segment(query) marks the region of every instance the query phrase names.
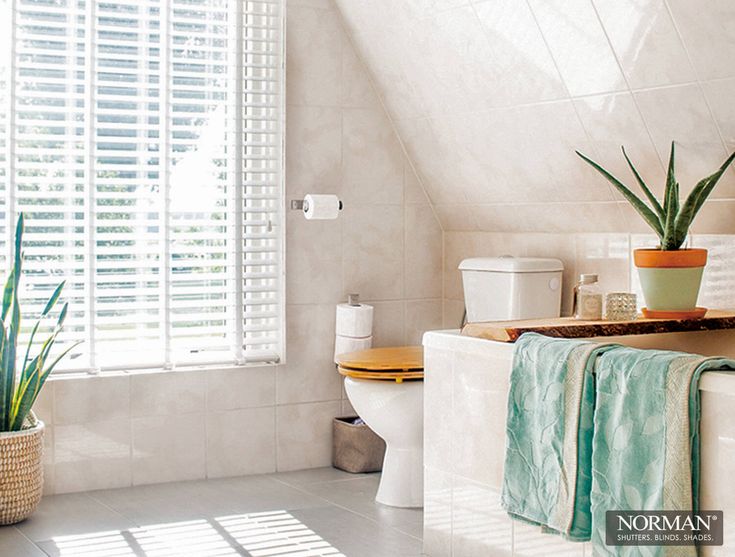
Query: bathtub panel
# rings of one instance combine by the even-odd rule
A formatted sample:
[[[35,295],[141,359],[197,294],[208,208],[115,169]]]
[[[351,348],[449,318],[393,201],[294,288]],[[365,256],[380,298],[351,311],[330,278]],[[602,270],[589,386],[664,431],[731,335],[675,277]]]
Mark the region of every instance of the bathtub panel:
[[[452,531],[452,478],[451,474],[426,466],[424,477],[425,486],[424,501],[424,523],[423,536],[425,552],[432,557],[451,557]]]
[[[500,492],[486,485],[455,476],[453,490],[452,515],[452,555],[466,557],[510,557],[512,553],[512,538],[513,526],[512,522],[500,505]]]
[[[425,553],[432,557],[447,555],[446,529],[436,525],[439,516],[446,516],[448,475],[452,483],[450,556],[455,557],[493,556],[540,557],[591,557],[591,545],[568,542],[556,536],[541,533],[540,529],[509,519],[500,506],[508,382],[512,361],[513,345],[460,336],[457,331],[436,331],[425,334],[424,341],[427,358],[425,364],[426,423],[425,427],[426,455],[443,473],[426,472],[426,490],[430,501],[428,509],[434,523],[425,542]],[[735,376],[714,372],[705,374],[700,384],[702,395],[702,459],[701,466],[702,508],[725,511],[725,546],[704,548],[700,554],[707,557],[735,556],[735,484],[732,480],[735,453]],[[676,333],[607,339],[637,347],[686,350],[711,355],[735,356],[735,331],[711,331],[702,333]],[[446,461],[454,464],[449,470]],[[451,354],[451,365],[446,364]]]
[[[452,429],[449,417],[451,415],[453,395],[453,375],[452,364],[454,353],[449,350],[438,348],[425,348],[424,361],[425,369],[430,369],[432,373],[426,373],[424,383],[424,466],[451,473],[452,435]]]

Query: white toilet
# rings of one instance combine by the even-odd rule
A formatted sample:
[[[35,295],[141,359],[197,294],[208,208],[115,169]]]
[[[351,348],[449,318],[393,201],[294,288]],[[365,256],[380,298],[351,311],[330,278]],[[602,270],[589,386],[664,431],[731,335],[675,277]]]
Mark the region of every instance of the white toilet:
[[[376,497],[376,502],[397,507],[421,507],[423,503],[423,352],[420,346],[378,348],[338,355],[335,360],[339,371],[345,378],[345,390],[354,409],[370,428],[387,443],[380,485]],[[560,313],[562,263],[557,259],[534,258],[497,257],[465,259],[458,268],[462,271],[468,322],[473,322],[558,317]]]
[[[421,507],[423,503],[423,349],[419,346],[377,348],[340,355],[336,358],[339,372],[345,376],[344,386],[349,400],[357,413],[373,431],[387,443],[381,479],[376,498],[377,502],[394,507]]]

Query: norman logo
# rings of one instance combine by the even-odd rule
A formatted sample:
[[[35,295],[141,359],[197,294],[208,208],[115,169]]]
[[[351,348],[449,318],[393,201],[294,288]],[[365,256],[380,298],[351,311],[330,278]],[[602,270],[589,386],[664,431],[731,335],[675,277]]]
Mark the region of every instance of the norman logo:
[[[606,544],[615,546],[670,545],[723,545],[723,511],[606,511]]]

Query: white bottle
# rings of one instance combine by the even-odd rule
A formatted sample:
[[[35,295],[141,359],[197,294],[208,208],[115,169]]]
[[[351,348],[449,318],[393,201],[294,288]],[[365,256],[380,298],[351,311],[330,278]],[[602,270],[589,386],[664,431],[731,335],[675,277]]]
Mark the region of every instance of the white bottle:
[[[584,320],[601,320],[603,309],[603,297],[599,287],[597,274],[581,274],[579,281],[574,288],[574,305],[573,312],[575,319]]]

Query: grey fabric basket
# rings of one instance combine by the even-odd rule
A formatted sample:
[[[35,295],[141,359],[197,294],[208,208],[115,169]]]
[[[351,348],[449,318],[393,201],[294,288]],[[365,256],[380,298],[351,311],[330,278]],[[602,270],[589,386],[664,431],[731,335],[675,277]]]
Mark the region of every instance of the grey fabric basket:
[[[358,417],[338,417],[333,420],[333,466],[350,473],[361,473],[381,471],[386,447],[385,442],[365,424],[357,424],[349,423]]]

